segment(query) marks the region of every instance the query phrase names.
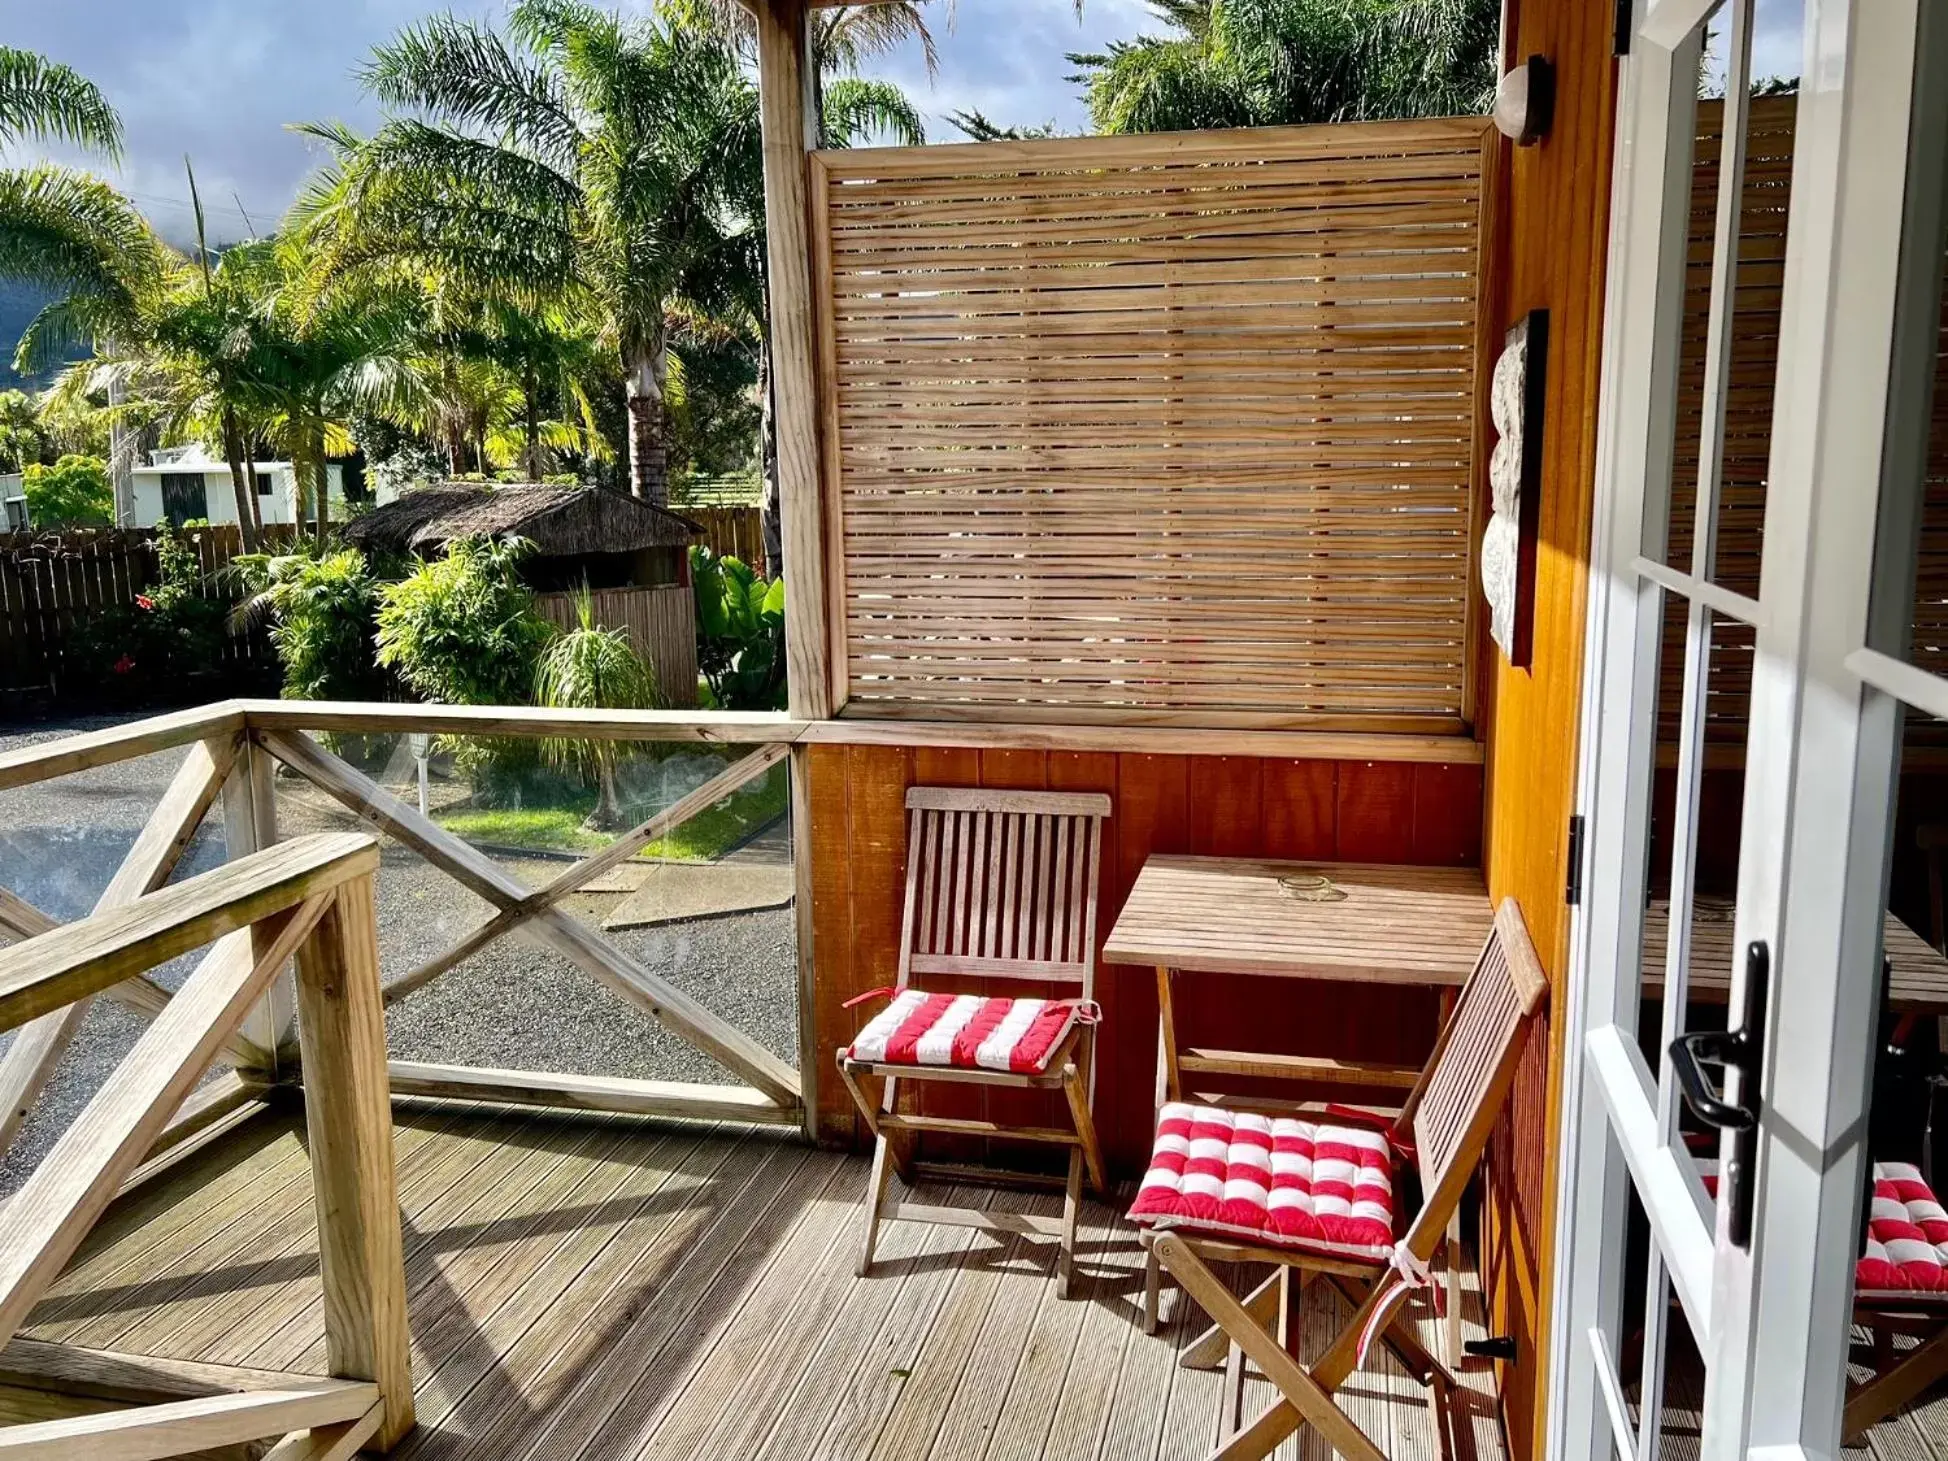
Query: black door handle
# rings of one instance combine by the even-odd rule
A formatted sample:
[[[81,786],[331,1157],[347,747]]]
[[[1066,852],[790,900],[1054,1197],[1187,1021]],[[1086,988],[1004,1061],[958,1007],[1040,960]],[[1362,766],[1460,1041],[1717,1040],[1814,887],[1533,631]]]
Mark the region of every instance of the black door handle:
[[[1769,975],[1769,948],[1762,940],[1747,945],[1743,1015],[1737,1031],[1701,1031],[1677,1037],[1669,1048],[1672,1070],[1688,1106],[1700,1120],[1713,1127],[1734,1132],[1733,1152],[1723,1171],[1722,1192],[1729,1208],[1728,1237],[1735,1246],[1749,1248],[1757,1150],[1759,1088],[1762,1074]],[[1704,1065],[1716,1065],[1740,1073],[1738,1102],[1726,1101],[1703,1072]]]
[[[1746,1030],[1736,1031],[1702,1031],[1676,1037],[1670,1048],[1673,1070],[1687,1105],[1700,1120],[1718,1129],[1743,1130],[1755,1124],[1757,1114],[1746,1106],[1725,1101],[1707,1078],[1702,1067],[1707,1064],[1733,1068],[1749,1074],[1756,1065]]]

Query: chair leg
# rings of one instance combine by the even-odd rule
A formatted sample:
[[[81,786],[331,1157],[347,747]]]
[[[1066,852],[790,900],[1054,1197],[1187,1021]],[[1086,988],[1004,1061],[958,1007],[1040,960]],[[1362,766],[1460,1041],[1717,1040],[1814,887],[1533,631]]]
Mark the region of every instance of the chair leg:
[[[1854,1445],[1869,1427],[1892,1415],[1948,1373],[1948,1325],[1920,1343],[1894,1365],[1854,1391],[1845,1402],[1842,1428],[1843,1444]]]
[[[1160,1317],[1161,1265],[1153,1249],[1146,1245],[1144,1260],[1144,1332],[1149,1335],[1155,1335],[1159,1329]]]
[[[1079,1148],[1071,1148],[1064,1200],[1063,1223],[1057,1269],[1057,1296],[1061,1299],[1069,1299],[1073,1293],[1076,1235],[1080,1206],[1083,1166],[1083,1156]]]
[[[1446,1313],[1442,1321],[1444,1358],[1451,1369],[1459,1369],[1463,1362],[1460,1271],[1462,1240],[1461,1206],[1458,1202],[1450,1216],[1446,1235],[1443,1280],[1446,1291]]]
[[[867,1276],[872,1264],[890,1170],[891,1151],[887,1136],[883,1134],[876,1138],[867,1194],[865,1216],[861,1245],[855,1271],[857,1276]]]
[[[1216,1369],[1226,1358],[1229,1342],[1228,1335],[1221,1325],[1214,1323],[1185,1346],[1178,1360],[1179,1367],[1189,1369]],[[1255,1320],[1264,1323],[1276,1320],[1279,1312],[1281,1278],[1278,1269],[1258,1286],[1242,1301],[1242,1306]],[[1301,1285],[1309,1275],[1302,1275]]]
[[[1190,1297],[1218,1323],[1277,1388],[1284,1400],[1304,1423],[1314,1425],[1323,1439],[1347,1461],[1386,1461],[1384,1454],[1346,1413],[1339,1409],[1328,1391],[1258,1323],[1239,1300],[1177,1234],[1165,1232],[1154,1241],[1157,1255]],[[1226,1451],[1240,1461],[1249,1461],[1251,1453],[1231,1444]],[[1273,1437],[1257,1455],[1268,1454],[1282,1437]],[[1256,1432],[1261,1428],[1255,1423],[1249,1430]]]
[[[1109,1195],[1104,1173],[1104,1167],[1096,1130],[1090,1110],[1084,1080],[1074,1063],[1064,1067],[1062,1083],[1087,1162],[1090,1186],[1097,1195],[1106,1201]]]

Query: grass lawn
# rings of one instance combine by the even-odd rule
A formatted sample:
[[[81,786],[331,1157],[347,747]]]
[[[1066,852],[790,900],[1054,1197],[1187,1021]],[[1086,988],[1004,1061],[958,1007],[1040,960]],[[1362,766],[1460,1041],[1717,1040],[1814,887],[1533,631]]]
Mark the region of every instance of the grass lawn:
[[[582,825],[596,803],[593,790],[557,805],[498,808],[459,807],[434,814],[440,825],[471,842],[558,851],[589,852],[605,846],[614,835],[589,831]],[[725,800],[698,813],[665,837],[647,845],[637,857],[689,861],[713,861],[783,814],[788,800],[787,766],[781,763]]]

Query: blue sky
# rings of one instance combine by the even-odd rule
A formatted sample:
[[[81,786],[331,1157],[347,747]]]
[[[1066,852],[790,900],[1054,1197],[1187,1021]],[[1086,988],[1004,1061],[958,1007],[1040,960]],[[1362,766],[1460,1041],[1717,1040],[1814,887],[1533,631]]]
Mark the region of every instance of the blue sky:
[[[352,72],[374,44],[435,8],[492,18],[502,10],[501,0],[451,0],[447,7],[420,0],[0,0],[0,38],[71,64],[102,85],[122,114],[130,141],[118,179],[168,235],[183,238],[191,227],[182,157],[192,157],[214,236],[234,236],[245,231],[238,204],[262,230],[285,209],[313,163],[307,142],[283,130],[287,121],[335,118],[369,128],[377,112],[359,93]],[[1063,55],[1143,30],[1150,15],[1140,0],[1088,0],[1080,24],[1070,0],[961,0],[950,30],[943,3],[934,2],[941,73],[930,86],[917,49],[882,59],[873,72],[905,84],[927,115],[930,136],[949,134],[945,113],[976,106],[1001,123],[1055,123],[1079,131],[1087,121]]]

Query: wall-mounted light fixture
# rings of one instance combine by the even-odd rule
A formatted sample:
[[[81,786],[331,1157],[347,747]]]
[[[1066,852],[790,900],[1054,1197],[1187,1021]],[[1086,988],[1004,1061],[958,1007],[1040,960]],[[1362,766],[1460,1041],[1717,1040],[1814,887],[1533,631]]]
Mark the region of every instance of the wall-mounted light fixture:
[[[1534,145],[1547,135],[1552,122],[1555,93],[1554,65],[1542,55],[1532,55],[1526,62],[1505,74],[1498,83],[1492,115],[1497,130],[1520,146]]]

